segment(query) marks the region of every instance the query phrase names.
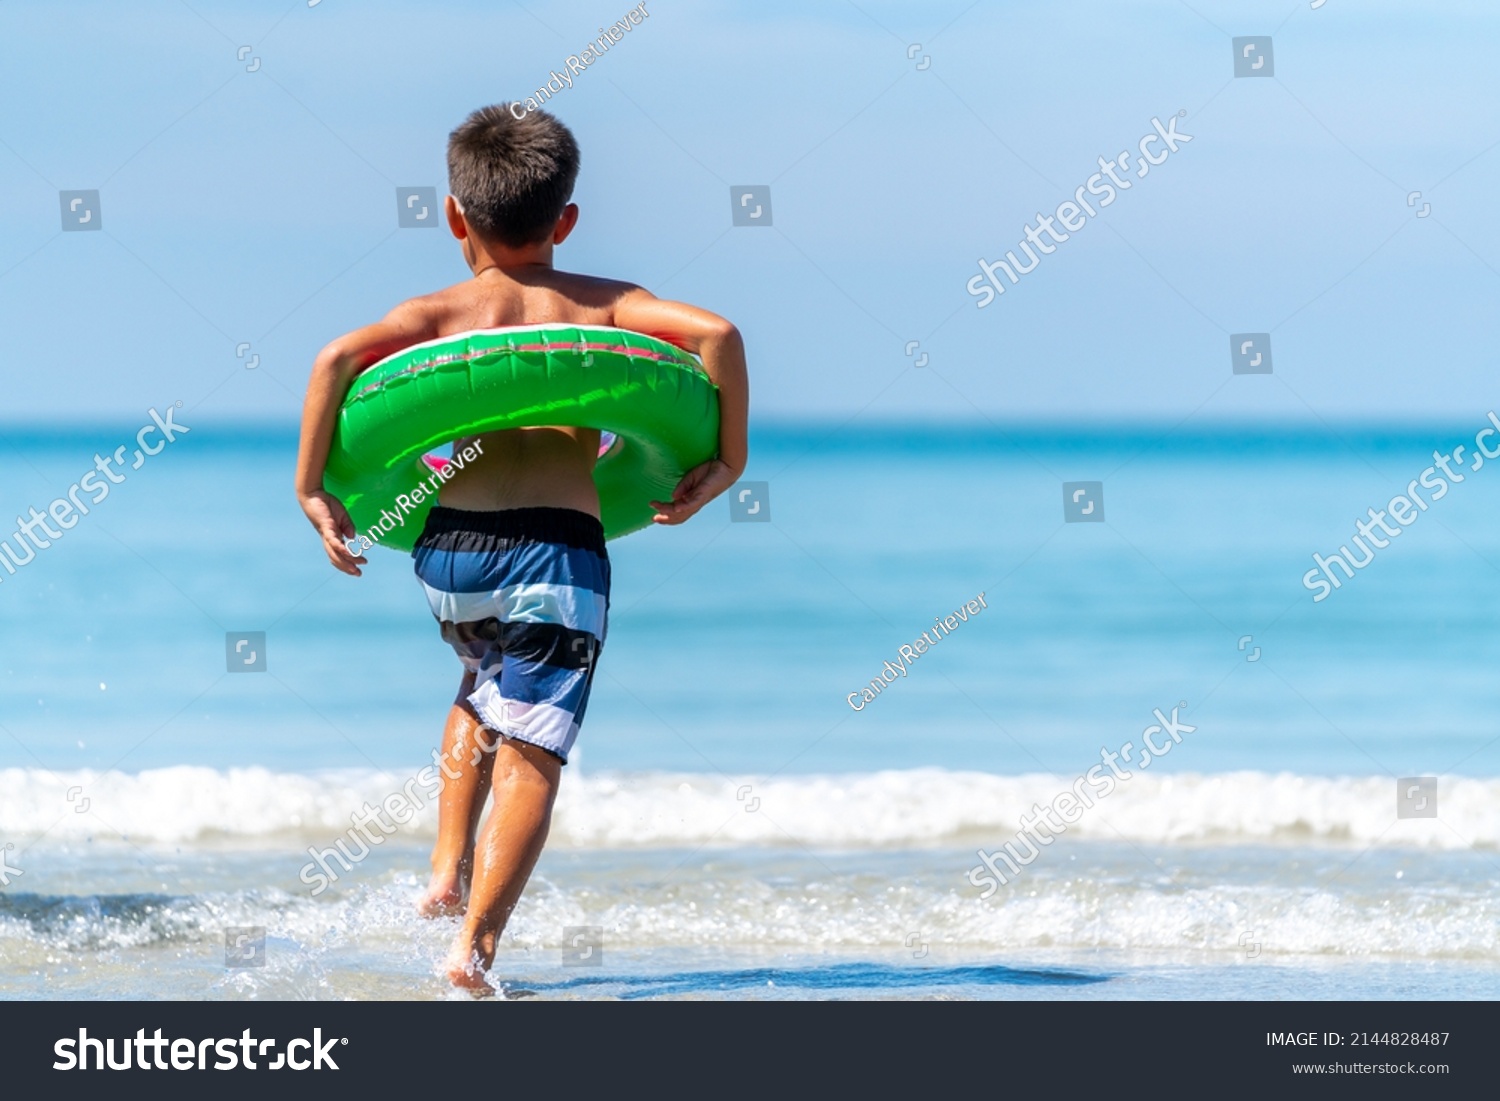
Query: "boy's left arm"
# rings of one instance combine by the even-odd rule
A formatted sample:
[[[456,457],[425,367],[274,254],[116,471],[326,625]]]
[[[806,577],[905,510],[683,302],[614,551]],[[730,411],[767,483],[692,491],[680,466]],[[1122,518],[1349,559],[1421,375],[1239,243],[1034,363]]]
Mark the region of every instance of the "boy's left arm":
[[[349,551],[344,542],[357,534],[343,503],[323,489],[324,472],[340,407],[354,378],[369,366],[405,348],[439,336],[436,312],[419,298],[396,307],[383,320],[334,340],[316,356],[304,404],[295,488],[300,505],[321,537],[332,566],[347,574],[359,577],[366,559]]]
[[[657,511],[652,520],[659,524],[680,525],[735,483],[748,462],[748,382],[744,344],[738,329],[726,319],[703,309],[683,303],[659,299],[644,289],[632,286],[614,303],[614,323],[620,327],[655,336],[699,356],[704,369],[719,391],[719,440],[717,456],[684,473],[670,500],[650,502]]]

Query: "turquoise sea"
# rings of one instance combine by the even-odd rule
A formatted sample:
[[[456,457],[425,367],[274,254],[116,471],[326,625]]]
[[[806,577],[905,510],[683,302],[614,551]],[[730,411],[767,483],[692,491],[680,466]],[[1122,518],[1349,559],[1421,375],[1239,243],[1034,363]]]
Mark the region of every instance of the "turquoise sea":
[[[1301,582],[1314,560],[1349,543],[1363,519],[1488,423],[1481,409],[1469,424],[1051,425],[779,424],[758,429],[746,482],[764,482],[765,522],[732,522],[726,498],[680,529],[646,531],[615,544],[611,635],[548,851],[507,935],[500,972],[543,997],[1496,997],[1500,988],[1500,632],[1500,465],[1471,470],[1322,602]],[[218,424],[179,413],[192,431],[150,458],[25,566],[0,574],[0,855],[0,997],[447,997],[435,970],[451,930],[410,915],[434,824],[428,807],[317,896],[301,875],[314,852],[345,838],[360,807],[402,790],[429,760],[458,677],[403,557],[380,551],[358,581],[330,570],[291,494],[292,426]],[[1016,834],[1021,820],[1174,710],[1188,732],[1090,807],[1004,887],[983,898],[969,871]],[[0,517],[46,509],[141,425],[15,425],[0,431]],[[857,712],[848,701],[917,638],[983,592],[985,608],[952,627]],[[264,935],[263,966],[225,968],[226,929]],[[579,927],[600,937],[599,964],[570,965],[564,945]],[[1077,481],[1105,519],[1067,523],[1064,484]],[[260,646],[265,671],[229,671]]]

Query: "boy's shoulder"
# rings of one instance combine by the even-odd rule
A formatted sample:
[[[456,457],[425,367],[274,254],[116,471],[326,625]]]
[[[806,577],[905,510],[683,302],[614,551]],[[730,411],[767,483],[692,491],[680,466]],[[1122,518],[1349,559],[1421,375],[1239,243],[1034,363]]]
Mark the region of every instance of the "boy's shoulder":
[[[547,282],[552,289],[583,305],[597,307],[610,306],[628,297],[648,293],[635,283],[607,277],[553,269]]]
[[[613,323],[615,307],[628,300],[654,297],[637,284],[624,280],[548,268],[495,280],[474,277],[405,301],[393,310],[392,315],[404,315],[424,327],[455,331],[451,327],[474,328],[473,319],[480,316],[496,326],[507,324],[528,324],[544,315],[547,320],[568,319],[603,324]]]

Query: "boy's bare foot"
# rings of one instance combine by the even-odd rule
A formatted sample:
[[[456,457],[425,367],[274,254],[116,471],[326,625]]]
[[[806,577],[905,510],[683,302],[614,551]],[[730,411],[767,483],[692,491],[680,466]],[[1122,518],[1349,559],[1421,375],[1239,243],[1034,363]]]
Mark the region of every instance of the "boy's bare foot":
[[[425,891],[417,903],[417,911],[420,916],[428,918],[459,916],[464,912],[464,899],[467,878],[457,869],[434,872]]]
[[[456,987],[467,990],[476,996],[491,996],[497,991],[487,980],[486,975],[493,963],[495,948],[493,936],[479,938],[465,928],[460,933],[451,950],[446,965],[446,973],[451,983]]]
[[[427,888],[417,903],[417,914],[426,918],[461,916],[464,912],[471,886],[474,866],[473,851],[471,846],[456,862],[436,849],[432,855],[432,874]]]

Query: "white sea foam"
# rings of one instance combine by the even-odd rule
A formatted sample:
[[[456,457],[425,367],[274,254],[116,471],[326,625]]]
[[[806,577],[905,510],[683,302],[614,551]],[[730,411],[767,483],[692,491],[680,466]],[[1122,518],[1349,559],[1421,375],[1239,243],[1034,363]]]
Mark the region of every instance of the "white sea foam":
[[[760,778],[675,773],[597,774],[571,770],[564,780],[551,845],[583,849],[654,848],[709,845],[893,848],[970,841],[993,848],[1016,833],[1020,816],[1066,789],[1065,781],[1042,775],[1007,776],[931,769],[853,774]],[[1165,844],[1227,844],[1263,842],[1453,849],[1500,847],[1500,779],[1439,778],[1437,818],[1397,819],[1397,781],[1390,777],[1337,778],[1253,772],[1217,774],[1136,774],[1069,828],[1069,836]],[[137,842],[211,842],[217,838],[284,843],[288,838],[331,844],[351,828],[351,815],[406,788],[413,774],[367,770],[305,774],[180,766],[132,774],[0,769],[0,843],[45,834],[50,840],[125,837]],[[401,832],[430,837],[436,818],[428,787],[426,804]]]
[[[1022,890],[981,903],[955,874],[935,879],[878,877],[801,860],[774,869],[704,864],[676,874],[657,868],[537,878],[506,933],[506,945],[554,965],[564,929],[598,924],[612,948],[779,952],[900,952],[913,931],[935,950],[972,958],[996,951],[1107,950],[1203,953],[1229,960],[1306,956],[1404,959],[1500,960],[1500,904],[1487,888],[1431,887],[1408,889],[1386,876],[1381,883],[1311,885],[1212,882],[1202,870],[1187,873],[1188,883],[1161,883],[1145,877],[1051,875],[1034,879]],[[435,965],[453,933],[452,925],[417,920],[411,907],[422,880],[410,872],[383,873],[320,900],[272,888],[174,896],[0,897],[0,994],[12,973],[59,951],[108,953],[175,945],[207,957],[220,950],[225,926],[264,926],[284,964],[301,970],[318,961],[347,969],[369,963],[363,953],[374,952],[396,964]]]

